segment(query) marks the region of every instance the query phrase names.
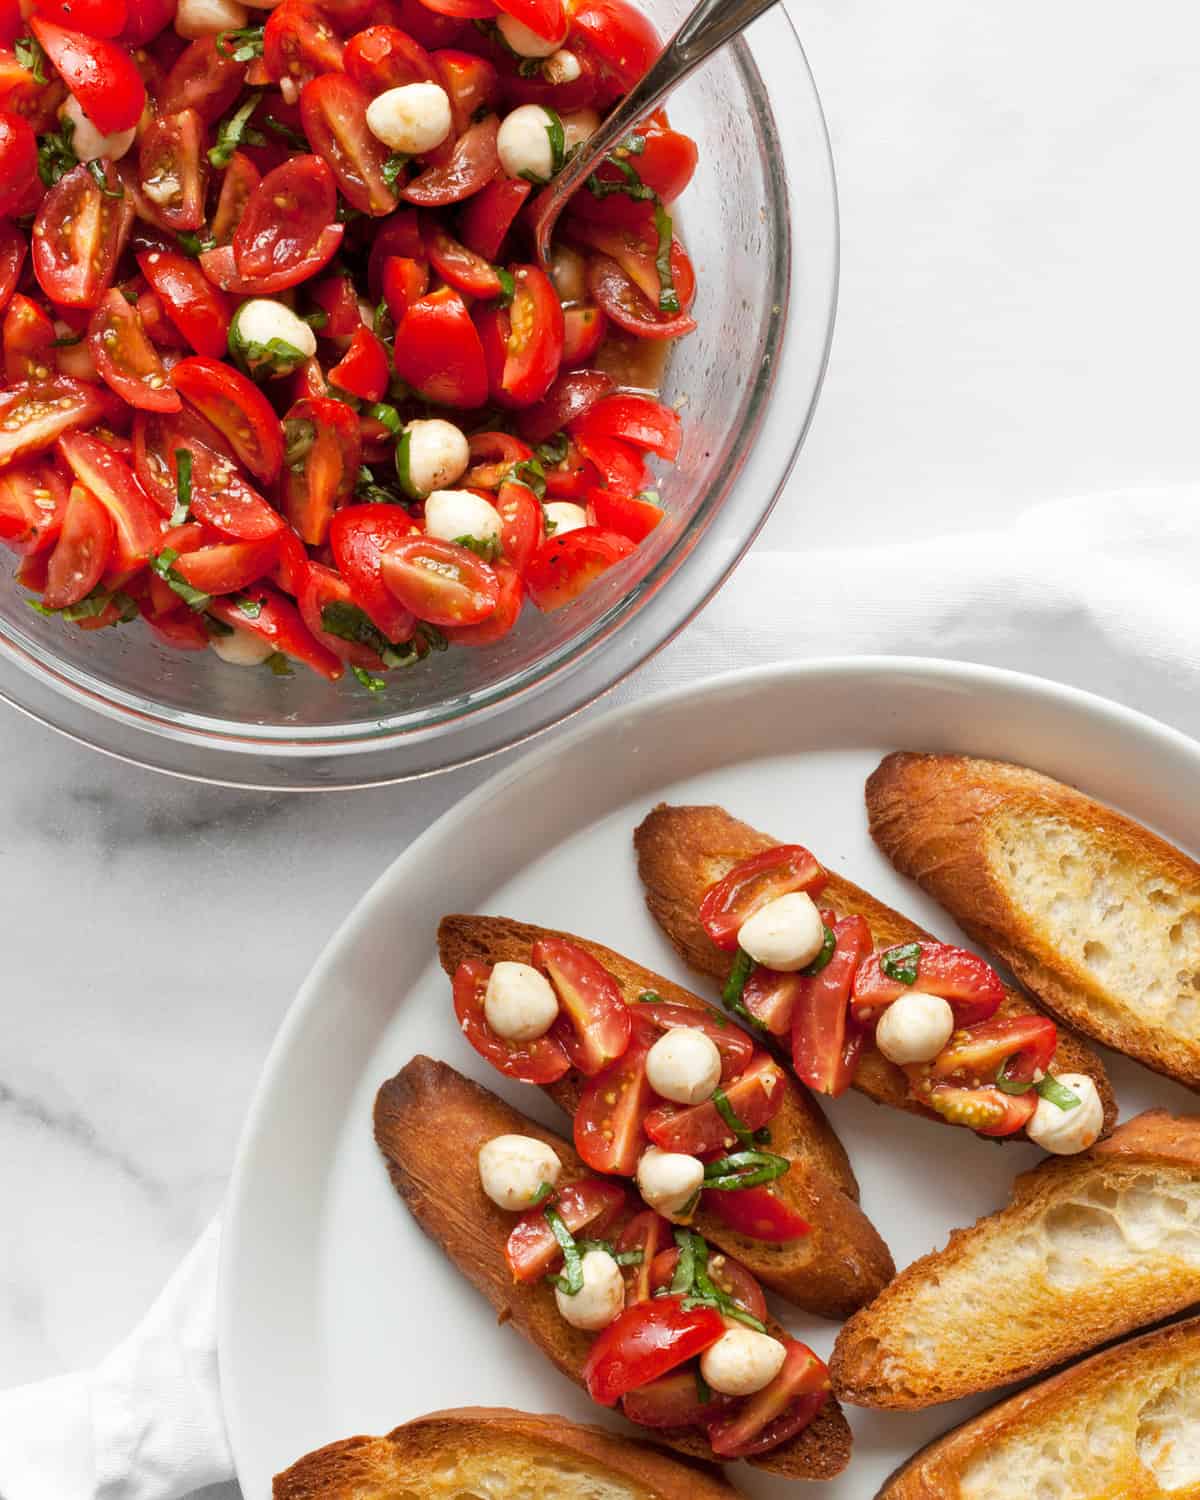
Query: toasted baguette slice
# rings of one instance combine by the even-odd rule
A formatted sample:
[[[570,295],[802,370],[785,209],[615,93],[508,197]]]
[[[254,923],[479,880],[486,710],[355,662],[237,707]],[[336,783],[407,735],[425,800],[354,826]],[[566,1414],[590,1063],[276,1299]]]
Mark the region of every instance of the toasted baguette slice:
[[[989,1409],[920,1452],[884,1485],[875,1500],[1081,1500],[1184,1500],[1200,1492],[1200,1319],[1193,1319],[1113,1347]]]
[[[1140,1114],[1082,1156],[1048,1160],[1016,1180],[1009,1206],[952,1235],[946,1247],[915,1262],[840,1331],[830,1366],[836,1392],[855,1405],[899,1409],[919,1409],[1033,1376],[1116,1337],[1169,1316],[1200,1300],[1200,1117],[1173,1117],[1161,1110]]]
[[[738,1500],[739,1492],[715,1471],[689,1460],[668,1456],[650,1445],[556,1416],[539,1416],[506,1409],[465,1408],[427,1415],[397,1428],[386,1437],[353,1437],[310,1453],[273,1480],[273,1500],[464,1500],[467,1496],[490,1500],[520,1496],[522,1500]]]
[[[771,1124],[772,1150],[793,1160],[793,1168],[774,1189],[812,1225],[811,1234],[790,1244],[769,1244],[735,1233],[712,1214],[698,1213],[695,1227],[712,1243],[744,1263],[762,1283],[810,1313],[839,1320],[870,1301],[895,1273],[889,1250],[857,1204],[858,1189],[843,1148],[809,1094],[799,1083],[789,1077],[783,1106]],[[491,964],[504,960],[529,962],[532,945],[541,936],[563,937],[587,951],[614,977],[627,1003],[636,1004],[638,996],[650,990],[666,1002],[711,1013],[712,1008],[686,990],[601,945],[580,938],[500,918],[450,916],[439,927],[439,949],[443,966],[451,977],[464,959],[477,958]],[[579,1075],[570,1074],[545,1090],[569,1115],[575,1112],[584,1081]]]
[[[779,842],[757,831],[715,806],[674,807],[660,804],[644,820],[633,835],[649,910],[689,966],[721,983],[727,978],[733,959],[711,941],[699,920],[698,909],[705,890],[741,861]],[[837,873],[830,871],[821,900],[842,914],[865,916],[879,949],[932,936]],[[910,1094],[904,1072],[870,1045],[864,1049],[853,1086],[877,1102],[947,1124]],[[1089,1074],[1095,1081],[1104,1107],[1106,1130],[1116,1121],[1116,1102],[1101,1061],[1074,1036],[1064,1031],[1059,1038],[1055,1071]],[[1038,1008],[1017,990],[1009,989],[998,1013],[1002,1016],[1029,1014]],[[1024,1140],[1023,1131],[1002,1140]]]
[[[476,1167],[479,1148],[497,1135],[513,1133],[536,1137],[553,1147],[563,1164],[560,1185],[591,1175],[568,1142],[538,1125],[444,1063],[418,1056],[380,1089],[375,1105],[375,1135],[394,1183],[419,1225],[493,1306],[502,1322],[507,1322],[535,1345],[562,1373],[582,1386],[582,1371],[595,1336],[569,1326],[558,1312],[552,1287],[544,1280],[529,1284],[515,1283],[503,1253],[515,1218],[496,1207],[483,1192]],[[850,1456],[850,1431],[839,1405],[831,1398],[811,1425],[786,1444],[748,1462],[771,1473],[798,1479],[827,1479],[843,1470]],[[655,1440],[691,1458],[716,1461],[705,1435],[697,1428],[656,1431]]]
[[[872,836],[894,865],[937,899],[973,938],[992,949],[1049,1010],[1084,1033],[1193,1088],[1200,1087],[1200,865],[1146,829],[1083,794],[1038,773],[1000,762],[945,755],[892,754],[868,779],[866,798]]]

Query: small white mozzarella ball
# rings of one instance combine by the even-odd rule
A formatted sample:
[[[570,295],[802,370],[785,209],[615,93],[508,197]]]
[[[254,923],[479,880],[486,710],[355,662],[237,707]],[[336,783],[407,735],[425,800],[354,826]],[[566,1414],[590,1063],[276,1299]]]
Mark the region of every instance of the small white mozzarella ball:
[[[1029,1139],[1048,1152],[1058,1155],[1073,1155],[1088,1149],[1097,1141],[1103,1128],[1103,1107],[1095,1083],[1089,1076],[1080,1074],[1061,1074],[1056,1076],[1058,1083],[1071,1091],[1080,1101],[1079,1106],[1064,1110],[1047,1098],[1040,1098],[1035,1112],[1025,1128]]]
[[[501,124],[497,140],[498,153],[502,167],[508,176],[515,178],[530,176],[541,182],[547,182],[554,175],[555,164],[551,133],[554,123],[553,115],[540,105],[528,104],[513,110]]]
[[[295,349],[302,358],[315,356],[317,345],[316,335],[312,327],[281,302],[268,298],[258,298],[243,303],[236,312],[230,330],[230,347],[233,352],[242,354],[250,368],[268,367],[274,376],[290,374],[301,361],[280,355],[250,353],[250,346],[268,346],[274,339]]]
[[[755,912],[742,926],[738,934],[738,945],[756,962],[776,971],[793,972],[805,967],[821,953],[824,942],[824,927],[817,909],[808,893],[794,892],[774,899]]]
[[[652,1045],[646,1057],[646,1072],[651,1088],[664,1099],[687,1105],[696,1105],[709,1099],[720,1082],[722,1065],[720,1052],[713,1041],[701,1030],[683,1026],[670,1029]]]
[[[470,450],[467,438],[455,424],[441,419],[415,420],[408,424],[405,450],[407,461],[407,482],[404,487],[416,498],[424,498],[436,491],[444,491],[462,477],[470,465]]]
[[[730,1326],[720,1339],[701,1355],[701,1374],[706,1383],[716,1392],[733,1397],[749,1396],[765,1388],[779,1373],[787,1355],[783,1342],[744,1326]]]
[[[564,133],[564,149],[568,154],[577,146],[587,141],[600,127],[601,117],[595,110],[585,109],[561,116]]]
[[[543,508],[547,534],[556,537],[584,527],[589,523],[585,509],[571,502],[554,501],[545,504]]]
[[[637,1185],[645,1202],[667,1219],[679,1220],[685,1217],[703,1182],[704,1166],[698,1158],[687,1154],[668,1152],[652,1146],[640,1157],[636,1175]]]
[[[502,13],[497,18],[497,28],[501,36],[510,49],[521,57],[532,58],[546,58],[557,52],[563,39],[560,35],[556,40],[548,41],[510,15]]]
[[[499,543],[502,527],[501,519],[497,510],[491,503],[470,491],[460,490],[439,490],[429,495],[425,503],[425,530],[427,535],[455,541],[465,537],[484,543],[493,542]]]
[[[603,1250],[588,1250],[582,1258],[583,1287],[572,1297],[556,1287],[555,1298],[561,1316],[573,1327],[587,1331],[599,1331],[612,1323],[624,1309],[625,1283],[615,1257]]]
[[[69,120],[72,124],[71,146],[80,161],[107,159],[115,162],[123,158],[130,150],[136,137],[136,127],[109,135],[101,133],[86,115],[74,95],[69,95],[58,112],[61,121]]]
[[[553,1149],[545,1143],[532,1137],[510,1134],[492,1138],[478,1152],[478,1167],[483,1190],[492,1202],[505,1211],[522,1212],[531,1207],[543,1186],[556,1187],[561,1171],[561,1161]]]
[[[954,1014],[949,1004],[944,998],[913,990],[900,995],[882,1014],[876,1030],[876,1044],[886,1058],[899,1065],[930,1061],[944,1049],[955,1028]]]
[[[576,54],[568,50],[557,50],[547,57],[542,68],[542,74],[547,83],[557,86],[576,81],[582,75],[582,66]]]
[[[404,85],[388,90],[371,101],[366,110],[367,124],[372,133],[393,151],[404,155],[415,156],[431,151],[444,142],[451,133],[452,117],[449,96],[443,88],[431,81]]]
[[[179,0],[173,27],[178,35],[191,41],[226,31],[239,30],[247,27],[249,17],[245,6],[237,0]]]
[[[214,636],[210,641],[211,648],[220,659],[229,664],[249,667],[261,665],[275,653],[276,648],[267,640],[248,631],[235,628],[232,634]]]
[[[485,1016],[491,1029],[503,1039],[516,1042],[527,1042],[545,1035],[557,1017],[559,1008],[557,996],[549,982],[536,968],[520,962],[500,961],[494,966],[485,990],[484,1007]]]

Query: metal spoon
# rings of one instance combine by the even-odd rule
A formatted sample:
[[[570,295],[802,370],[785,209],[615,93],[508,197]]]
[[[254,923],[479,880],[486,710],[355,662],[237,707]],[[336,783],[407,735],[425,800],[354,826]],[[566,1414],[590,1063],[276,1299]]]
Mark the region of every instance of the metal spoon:
[[[648,72],[542,193],[534,206],[534,226],[536,250],[541,264],[548,267],[551,239],[555,224],[570,197],[602,163],[603,159],[683,81],[713,53],[773,6],[778,0],[700,0]]]

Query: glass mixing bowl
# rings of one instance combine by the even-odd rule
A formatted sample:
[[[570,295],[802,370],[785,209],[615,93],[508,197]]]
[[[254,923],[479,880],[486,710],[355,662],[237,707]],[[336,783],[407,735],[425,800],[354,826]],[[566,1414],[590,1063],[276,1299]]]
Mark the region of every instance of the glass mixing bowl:
[[[680,408],[685,430],[680,460],[663,471],[659,486],[667,516],[635,554],[568,607],[546,617],[528,609],[510,637],[487,649],[453,649],[401,674],[392,673],[386,693],[372,694],[353,680],[331,685],[301,667],[287,679],[226,665],[209,653],[177,653],[158,645],[139,624],[88,633],[36,614],[11,578],[0,579],[0,697],[49,725],[103,751],[164,771],[217,783],[260,788],[311,789],[362,786],[426,775],[494,753],[557,723],[609,689],[677,633],[719,588],[766,520],[794,462],[813,412],[826,362],[835,309],[838,261],[837,201],[831,155],[819,99],[799,42],[781,5],[694,76],[671,100],[672,121],[700,144],[700,168],[683,204],[683,232],[698,270],[697,330],[673,351],[663,397]],[[688,0],[640,0],[666,35],[690,9]]]

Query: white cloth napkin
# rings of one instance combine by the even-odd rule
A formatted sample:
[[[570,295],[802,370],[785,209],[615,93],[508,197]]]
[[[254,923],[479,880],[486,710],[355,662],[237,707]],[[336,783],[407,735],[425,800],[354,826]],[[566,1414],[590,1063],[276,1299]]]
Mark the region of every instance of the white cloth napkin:
[[[1035,507],[1006,530],[896,546],[754,553],[703,616],[654,662],[618,691],[624,699],[718,671],[797,656],[888,653],[950,657],[1015,668],[1092,689],[1200,735],[1200,663],[1194,603],[1200,556],[1200,490],[1188,488],[1069,499]],[[233,1476],[221,1415],[215,1345],[215,1293],[219,1227],[212,1224],[139,1327],[99,1368],[0,1394],[0,1500],[173,1500]]]

